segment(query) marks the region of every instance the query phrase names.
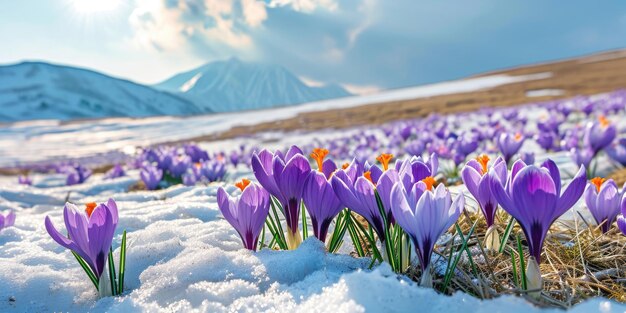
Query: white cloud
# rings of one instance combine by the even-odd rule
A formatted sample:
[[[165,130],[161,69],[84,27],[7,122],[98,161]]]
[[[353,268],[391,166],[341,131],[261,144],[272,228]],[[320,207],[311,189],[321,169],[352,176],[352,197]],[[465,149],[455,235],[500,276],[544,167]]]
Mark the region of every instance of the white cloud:
[[[319,8],[320,9],[324,9],[332,12],[338,10],[338,3],[334,0],[271,0],[268,5],[270,7],[279,7],[290,6],[293,10],[301,12],[309,13],[314,11]]]
[[[240,49],[248,49],[253,47],[252,39],[249,34],[249,30],[260,26],[267,18],[266,8],[262,1],[254,0],[139,0],[135,9],[130,16],[129,21],[135,32],[134,37],[136,42],[141,46],[155,48],[160,51],[188,49],[192,45],[199,43],[203,44],[214,50],[219,50],[219,45],[223,45],[229,48]]]

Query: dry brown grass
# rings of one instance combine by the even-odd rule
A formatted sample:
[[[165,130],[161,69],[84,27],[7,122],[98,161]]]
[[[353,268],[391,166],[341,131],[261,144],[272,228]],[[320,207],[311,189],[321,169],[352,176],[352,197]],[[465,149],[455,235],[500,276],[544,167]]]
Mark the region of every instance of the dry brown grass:
[[[458,222],[465,236],[476,221],[474,235],[468,240],[468,248],[472,255],[473,268],[465,252],[456,268],[456,272],[447,288],[443,290],[443,275],[434,275],[434,289],[449,295],[456,291],[462,291],[482,299],[488,299],[507,294],[515,294],[523,297],[539,306],[567,308],[591,297],[600,296],[626,303],[626,238],[615,229],[604,235],[594,225],[590,228],[579,218],[574,222],[566,224],[558,222],[551,229],[545,243],[540,266],[544,282],[540,297],[529,296],[530,291],[521,289],[520,265],[516,239],[518,235],[522,240],[525,262],[528,256],[522,231],[517,224],[512,230],[503,253],[485,250],[483,245],[486,228],[483,216],[478,213],[466,213]],[[435,249],[441,260],[447,260],[451,248],[459,249],[461,242],[457,239]],[[501,211],[498,217],[502,235],[509,217]],[[411,268],[407,274],[418,282],[421,275],[417,269]],[[518,285],[514,276],[511,254],[515,255]]]

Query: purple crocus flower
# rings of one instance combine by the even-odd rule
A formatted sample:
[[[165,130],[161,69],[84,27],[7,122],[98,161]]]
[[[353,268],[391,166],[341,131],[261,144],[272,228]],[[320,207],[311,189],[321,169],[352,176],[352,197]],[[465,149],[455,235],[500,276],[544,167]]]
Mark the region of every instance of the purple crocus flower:
[[[384,241],[384,219],[379,210],[375,195],[377,190],[380,197],[389,223],[394,219],[391,213],[390,195],[392,187],[399,179],[396,169],[389,169],[382,174],[375,186],[370,173],[370,172],[363,173],[358,163],[355,159],[346,169],[337,171],[331,178],[331,183],[337,197],[343,205],[360,215],[367,220],[382,241]]]
[[[606,180],[599,177],[597,177],[590,180],[584,192],[584,199],[587,206],[592,214],[598,225],[602,224],[601,228],[603,233],[608,232],[612,224],[620,212],[620,207],[622,198],[626,190],[626,183],[623,187],[621,191],[613,179]]]
[[[487,175],[492,168],[500,181],[505,181],[507,174],[507,167],[504,159],[500,157],[496,159],[490,167],[488,167],[489,157],[486,155],[482,155],[474,159],[468,161],[461,172],[462,179],[468,190],[476,200],[486,220],[487,226],[490,227],[494,224],[498,203],[494,195],[492,194],[490,185],[493,176]]]
[[[78,209],[74,204],[66,203],[64,210],[64,222],[69,236],[62,235],[55,227],[48,216],[45,218],[45,227],[52,239],[62,246],[73,251],[83,258],[97,277],[100,278],[103,272],[107,257],[111,247],[112,240],[118,221],[118,209],[114,199],[109,199],[107,203],[102,203],[98,205],[94,203],[87,204],[85,212]]]
[[[523,161],[519,160],[514,163],[505,184],[500,180],[499,176],[493,168],[488,175],[492,176],[491,189],[496,199],[503,209],[518,221],[526,237],[531,255],[539,263],[544,240],[550,227],[554,221],[573,206],[581,196],[584,190],[586,179],[584,166],[581,166],[578,172],[562,194],[560,174],[557,164],[548,158],[540,167],[533,165],[526,165]]]
[[[190,157],[186,155],[178,155],[180,156],[173,157],[171,162],[168,167],[169,173],[172,177],[176,178],[180,178],[187,170],[187,169],[191,167],[192,162]]]
[[[503,133],[498,137],[497,144],[500,151],[503,155],[505,162],[508,164],[513,156],[519,151],[522,146],[524,141],[524,137],[521,133],[517,133],[513,135],[507,133]]]
[[[604,116],[600,116],[598,122],[591,122],[587,124],[584,135],[584,140],[585,144],[593,150],[595,154],[606,147],[610,145],[615,138],[617,133],[616,127],[607,120]]]
[[[224,159],[219,158],[215,158],[204,162],[201,164],[200,171],[200,175],[210,182],[214,182],[223,179],[226,174],[226,165],[223,160]]]
[[[284,156],[279,150],[273,154],[267,150],[263,150],[259,153],[254,153],[251,161],[254,174],[261,185],[280,202],[287,225],[287,239],[290,249],[295,249],[300,244],[301,238],[298,228],[301,202],[304,189],[304,184],[311,170],[309,162],[298,147],[292,146]]]
[[[5,216],[1,214],[0,215],[0,230],[14,225],[16,216],[14,212],[12,211]]]
[[[78,164],[74,165],[68,165],[62,166],[56,171],[67,175],[66,181],[66,185],[70,186],[71,185],[82,184],[91,176],[92,172],[88,169]]]
[[[339,200],[336,195],[331,184],[328,179],[331,175],[326,176],[323,172],[317,171],[312,171],[306,181],[303,196],[303,200],[310,217],[314,232],[315,237],[324,243],[325,241],[330,224],[336,215],[343,209],[343,205]]]
[[[535,154],[532,152],[522,152],[520,155],[520,159],[524,161],[524,163],[529,164],[534,164],[535,162]]]
[[[578,148],[572,148],[569,153],[570,157],[575,164],[579,166],[584,166],[585,168],[589,168],[594,156],[594,151],[590,148],[584,148],[580,149]]]
[[[450,193],[442,183],[432,192],[432,187],[422,182],[415,183],[408,191],[403,184],[399,182],[392,187],[391,198],[392,210],[397,222],[410,237],[415,247],[422,271],[422,285],[427,285],[425,278],[430,277],[428,269],[435,243],[442,234],[456,222],[464,208],[464,197],[461,192],[453,201]]]
[[[239,197],[232,197],[227,194],[223,187],[218,188],[217,198],[218,206],[224,217],[235,229],[241,237],[244,247],[249,250],[256,251],[259,236],[269,212],[270,201],[268,192],[255,183],[251,183],[248,179],[244,179],[235,185],[243,191]]]
[[[623,166],[626,166],[626,138],[621,138],[618,142],[606,148],[605,150],[608,156],[615,161],[619,163]]]
[[[112,179],[125,176],[125,173],[121,165],[119,164],[115,164],[110,170],[105,173],[105,179]]]
[[[184,151],[186,155],[190,157],[193,163],[197,163],[203,161],[209,160],[208,153],[199,147],[195,144],[186,144],[184,147]]]
[[[145,164],[140,172],[140,176],[145,185],[148,190],[155,190],[158,186],[163,176],[163,171],[160,169],[150,164]]]
[[[32,185],[32,179],[27,175],[19,175],[18,178],[18,183],[22,185]]]

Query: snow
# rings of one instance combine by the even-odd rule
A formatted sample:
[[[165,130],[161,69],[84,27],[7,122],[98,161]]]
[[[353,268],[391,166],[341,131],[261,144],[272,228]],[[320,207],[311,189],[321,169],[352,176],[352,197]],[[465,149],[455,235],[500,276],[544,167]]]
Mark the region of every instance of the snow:
[[[129,249],[127,257],[126,292],[120,297],[98,299],[93,287],[69,252],[50,239],[43,226],[43,218],[49,214],[56,225],[62,225],[62,198],[64,191],[57,188],[43,191],[38,188],[3,185],[2,189],[23,193],[24,198],[9,200],[0,198],[3,209],[12,208],[18,212],[16,226],[2,230],[0,237],[0,312],[65,311],[122,312],[169,312],[174,311],[197,312],[255,312],[259,311],[290,312],[404,312],[427,307],[429,311],[464,312],[562,312],[558,310],[540,310],[522,299],[512,296],[503,296],[493,300],[482,301],[461,292],[448,296],[439,295],[433,290],[419,287],[405,277],[394,274],[386,264],[368,270],[369,261],[342,254],[328,254],[321,243],[310,237],[295,251],[276,251],[264,250],[255,253],[243,249],[236,233],[222,217],[215,203],[217,184],[193,187],[176,186],[157,192],[118,193],[116,183],[110,183],[101,192],[83,196],[84,191],[70,198],[74,202],[103,201],[110,196],[117,199],[121,217],[113,245],[119,246],[121,231],[127,228]],[[626,306],[598,297],[575,307],[570,312],[624,312]],[[43,202],[36,200],[42,192],[56,201]],[[85,190],[90,190],[104,181],[97,181]]]
[[[564,94],[564,90],[560,89],[539,89],[535,90],[530,90],[526,91],[526,97],[536,97],[555,96],[559,96]]]
[[[295,106],[264,110],[196,116],[187,118],[177,117],[155,117],[138,119],[126,118],[110,118],[91,121],[79,121],[68,123],[57,121],[37,121],[0,125],[0,168],[70,156],[77,158],[98,156],[113,150],[118,150],[132,153],[136,146],[144,146],[167,142],[177,141],[225,131],[236,126],[245,126],[291,118],[303,113],[353,107],[376,103],[381,103],[480,90],[517,82],[550,78],[551,72],[517,76],[494,75],[381,92],[376,94],[342,98],[311,103]]]

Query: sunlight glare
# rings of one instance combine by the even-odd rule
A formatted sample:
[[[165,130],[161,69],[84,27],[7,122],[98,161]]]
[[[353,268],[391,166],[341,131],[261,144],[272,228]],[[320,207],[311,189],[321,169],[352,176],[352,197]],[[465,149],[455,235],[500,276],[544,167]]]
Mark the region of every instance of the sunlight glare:
[[[94,13],[106,11],[110,11],[115,9],[120,5],[120,0],[71,0],[72,5],[77,12],[84,13]]]

